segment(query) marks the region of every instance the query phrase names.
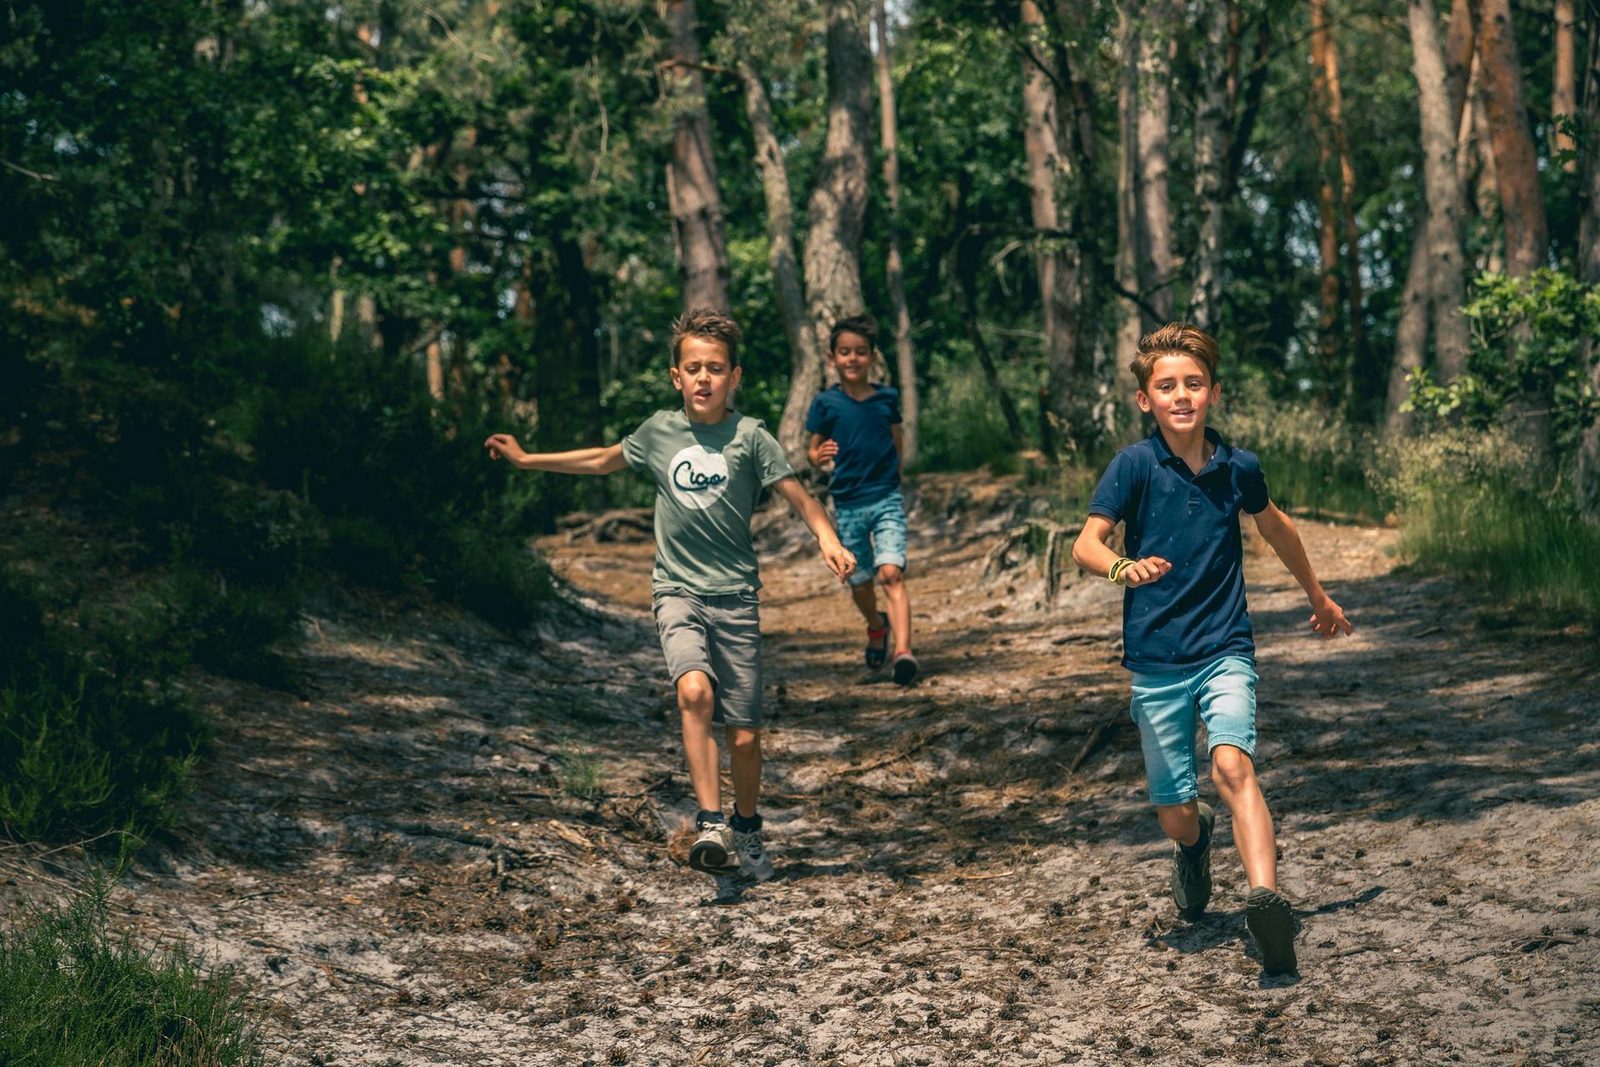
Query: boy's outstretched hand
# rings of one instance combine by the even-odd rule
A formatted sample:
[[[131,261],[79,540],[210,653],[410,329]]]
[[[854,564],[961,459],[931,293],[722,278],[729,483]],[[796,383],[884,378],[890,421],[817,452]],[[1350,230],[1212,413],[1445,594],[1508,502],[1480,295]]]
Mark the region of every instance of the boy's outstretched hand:
[[[1326,639],[1331,639],[1342,633],[1348,635],[1353,634],[1353,626],[1347,619],[1342,609],[1332,598],[1325,595],[1318,601],[1313,601],[1313,613],[1309,620],[1311,628]]]
[[[856,560],[853,554],[843,547],[841,543],[836,541],[831,544],[825,544],[821,546],[821,552],[825,563],[843,584],[856,569]]]
[[[484,443],[484,447],[488,450],[491,460],[505,459],[515,462],[526,454],[524,450],[514,436],[504,433],[491,435]]]
[[[1136,587],[1153,583],[1171,571],[1173,565],[1163,557],[1149,556],[1138,560],[1129,565],[1120,575],[1121,583],[1128,587]]]

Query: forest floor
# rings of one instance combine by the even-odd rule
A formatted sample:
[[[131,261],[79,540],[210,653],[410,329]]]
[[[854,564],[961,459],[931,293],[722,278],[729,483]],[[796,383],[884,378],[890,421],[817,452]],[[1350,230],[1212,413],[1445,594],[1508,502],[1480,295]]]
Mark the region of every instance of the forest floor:
[[[198,675],[192,687],[216,724],[216,737],[180,826],[146,848],[113,895],[115,915],[149,940],[180,939],[234,972],[260,1010],[268,1062],[303,1065],[1174,1063],[1589,1064],[1600,1062],[1600,733],[1595,732],[1594,632],[1502,611],[1451,581],[1394,572],[1393,530],[1300,521],[1312,558],[1357,627],[1355,637],[1328,644],[1308,633],[1304,598],[1272,555],[1251,541],[1246,560],[1259,649],[1261,776],[1280,831],[1282,885],[1300,920],[1301,978],[1263,979],[1243,926],[1242,873],[1221,816],[1213,907],[1197,924],[1177,920],[1166,886],[1171,854],[1150,813],[1118,655],[1118,589],[1073,573],[1048,607],[1038,564],[1025,560],[985,578],[985,556],[1032,509],[1015,482],[973,475],[924,478],[914,497],[912,591],[923,680],[906,690],[860,667],[861,626],[787,515],[764,520],[768,769],[763,807],[778,878],[727,901],[682,862],[693,805],[648,605],[649,543],[546,539],[542,544],[570,594],[520,643],[462,615],[347,599],[305,619],[296,695]],[[78,860],[67,853],[5,862],[11,900],[72,881]]]

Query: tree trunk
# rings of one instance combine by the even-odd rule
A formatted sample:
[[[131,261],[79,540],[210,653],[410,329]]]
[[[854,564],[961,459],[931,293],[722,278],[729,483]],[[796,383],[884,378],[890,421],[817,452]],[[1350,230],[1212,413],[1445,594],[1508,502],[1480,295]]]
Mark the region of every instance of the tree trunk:
[[[839,318],[864,311],[859,268],[859,251],[867,194],[867,151],[872,88],[872,62],[868,32],[870,0],[827,0],[827,127],[822,155],[807,210],[808,230],[803,259],[808,318],[814,336],[824,343],[831,327]],[[780,426],[779,440],[792,456],[803,452],[805,416],[822,380],[822,354],[820,344],[803,374],[792,380]]]
[[[1466,299],[1461,231],[1463,197],[1455,164],[1456,123],[1450,109],[1453,103],[1432,0],[1409,0],[1408,21],[1413,47],[1413,72],[1417,81],[1427,209],[1426,240],[1428,263],[1428,287],[1435,338],[1435,355],[1439,378],[1448,383],[1465,371],[1470,341],[1462,309]]]
[[[777,303],[791,357],[791,381],[797,381],[809,373],[816,373],[820,347],[806,318],[804,297],[795,247],[792,200],[785,160],[775,132],[769,101],[763,81],[747,58],[738,61],[738,73],[743,86],[746,115],[750,124],[756,165],[761,177],[765,202],[769,268],[772,272]]]
[[[1481,0],[1483,22],[1478,42],[1492,146],[1499,186],[1501,210],[1505,225],[1507,273],[1520,277],[1546,264],[1548,248],[1547,224],[1540,186],[1535,150],[1523,101],[1519,63],[1508,0]]]
[[[1125,5],[1119,14],[1119,69],[1118,92],[1119,136],[1117,191],[1117,247],[1115,265],[1115,279],[1125,294],[1141,292],[1139,264],[1141,217],[1139,208],[1137,131],[1138,121],[1138,27]],[[1111,411],[1112,424],[1109,429],[1114,440],[1127,442],[1137,437],[1142,415],[1135,401],[1137,382],[1130,367],[1142,334],[1142,313],[1137,303],[1125,296],[1120,297],[1115,352],[1114,384],[1115,404]]]
[[[1366,341],[1363,290],[1358,229],[1355,210],[1355,177],[1350,149],[1342,114],[1342,92],[1338,64],[1337,40],[1331,26],[1325,26],[1326,42],[1323,59],[1325,66],[1327,94],[1327,115],[1338,157],[1340,180],[1340,207],[1343,235],[1343,282],[1348,308],[1348,342],[1350,391],[1355,407],[1359,410],[1372,404],[1377,398],[1379,369],[1373,363]]]
[[[328,320],[330,341],[337,346],[342,333],[345,315],[346,295],[338,276],[343,259],[335,254],[330,264],[329,275],[331,288],[329,316]]]
[[[976,283],[982,255],[982,240],[972,227],[962,226],[953,251],[953,271],[957,297],[970,342],[982,368],[989,386],[999,405],[1016,449],[1026,448],[1026,437],[1018,411],[1000,376],[997,363],[984,338],[979,318]],[[965,210],[965,196],[961,196],[956,206],[959,221]]]
[[[1590,19],[1588,57],[1584,79],[1582,127],[1586,132],[1580,160],[1580,195],[1583,207],[1579,233],[1577,267],[1580,281],[1590,285],[1600,285],[1600,143],[1595,135],[1600,129],[1600,22]],[[1576,472],[1576,497],[1581,512],[1590,521],[1600,522],[1600,418],[1595,418],[1581,435]],[[1588,360],[1591,386],[1600,395],[1600,359],[1596,359],[1595,347],[1591,337],[1583,345],[1583,357]]]
[[[1553,91],[1552,96],[1553,153],[1558,156],[1568,154],[1560,164],[1565,171],[1573,173],[1577,172],[1576,143],[1570,131],[1575,125],[1577,117],[1575,82],[1575,37],[1576,9],[1575,0],[1555,0],[1554,13]],[[1589,32],[1593,35],[1600,27],[1592,27]]]
[[[887,274],[894,314],[896,367],[901,399],[903,466],[915,463],[919,450],[919,397],[910,317],[905,294],[903,265],[899,241],[901,224],[897,124],[892,59],[884,0],[875,0],[872,8],[877,38],[876,68],[879,102],[881,147],[883,154],[884,179],[889,207]]]
[[[1386,398],[1383,432],[1386,439],[1393,439],[1408,435],[1413,428],[1414,420],[1411,412],[1401,410],[1410,395],[1409,377],[1424,365],[1428,328],[1428,311],[1430,298],[1427,244],[1424,225],[1414,237],[1408,270],[1401,297],[1401,311],[1396,330],[1395,356],[1391,366]]]
[[[1047,32],[1044,15],[1035,0],[1022,0],[1024,132],[1032,219],[1040,245],[1036,259],[1049,373],[1041,434],[1050,443],[1078,442],[1087,435],[1078,417],[1085,391],[1077,375],[1079,264],[1073,230],[1071,189],[1072,165],[1061,144],[1056,88],[1059,76],[1046,45]]]
[[[1500,222],[1501,212],[1498,176],[1493,153],[1481,74],[1481,62],[1475,54],[1471,68],[1466,109],[1463,124],[1464,149],[1459,149],[1467,158],[1467,168],[1472,174],[1470,205],[1481,221],[1484,234],[1482,253],[1475,267],[1479,272],[1502,273],[1505,269],[1505,244]]]
[[[672,34],[672,62],[663,75],[674,116],[674,139],[667,174],[668,197],[674,223],[684,310],[702,306],[728,311],[727,285],[729,270],[725,244],[723,211],[705,101],[694,0],[669,0],[667,15]]]
[[[1230,5],[1222,0],[1200,0],[1196,5],[1200,46],[1195,50],[1200,82],[1195,118],[1194,153],[1196,210],[1200,217],[1191,296],[1185,319],[1215,334],[1220,311],[1225,205],[1222,195],[1228,149],[1227,140],[1229,89],[1232,76],[1228,57],[1237,55],[1237,45],[1230,32]]]
[[[1164,0],[1157,0],[1146,8],[1139,40],[1137,141],[1140,200],[1143,291],[1155,313],[1144,325],[1152,329],[1171,320],[1173,267],[1169,197],[1170,119],[1170,86],[1173,55],[1179,23],[1175,10]]]
[[[1330,116],[1327,54],[1331,46],[1327,23],[1326,0],[1311,0],[1311,40],[1313,79],[1311,118],[1318,146],[1319,194],[1318,198],[1320,275],[1317,344],[1319,371],[1323,378],[1321,392],[1326,399],[1333,399],[1334,382],[1338,380],[1341,349],[1341,265],[1337,197],[1334,175],[1336,150]]]

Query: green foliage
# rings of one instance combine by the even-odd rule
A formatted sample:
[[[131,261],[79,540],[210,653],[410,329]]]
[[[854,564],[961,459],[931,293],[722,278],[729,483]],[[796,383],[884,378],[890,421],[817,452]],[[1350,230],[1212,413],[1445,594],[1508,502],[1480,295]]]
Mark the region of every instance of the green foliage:
[[[1568,501],[1535,491],[1527,451],[1499,431],[1448,430],[1396,443],[1385,450],[1379,466],[1384,491],[1396,500],[1402,522],[1403,549],[1423,569],[1451,574],[1502,597],[1510,604],[1600,621],[1600,525],[1582,520]]]
[[[123,628],[109,622],[68,636],[49,627],[37,596],[14,577],[0,571],[0,636],[7,654],[0,666],[0,821],[10,833],[34,841],[64,841],[109,835],[126,851],[151,830],[170,823],[174,801],[182,794],[204,735],[201,719],[172,689],[172,680],[184,657],[164,639],[135,624]]]
[[[1260,458],[1271,498],[1281,507],[1306,508],[1309,512],[1379,519],[1389,510],[1387,502],[1370,484],[1368,472],[1373,463],[1376,445],[1371,431],[1348,420],[1340,410],[1307,398],[1273,398],[1259,379],[1247,375],[1227,380],[1223,390],[1223,402],[1212,421],[1231,443],[1255,452]]]
[[[1430,425],[1460,424],[1479,429],[1491,428],[1519,403],[1551,411],[1551,443],[1566,453],[1600,410],[1585,361],[1594,338],[1600,335],[1600,284],[1586,286],[1568,274],[1546,269],[1518,278],[1487,273],[1477,280],[1473,299],[1462,311],[1472,323],[1474,343],[1467,374],[1445,385],[1423,371],[1414,379],[1410,405]]]
[[[563,793],[576,799],[593,800],[603,795],[604,790],[602,765],[596,758],[569,746],[559,758],[557,776]]]
[[[204,1065],[208,1067],[252,1067],[261,1063],[254,1023],[242,996],[231,991],[229,972],[206,973],[183,948],[144,950],[107,929],[106,885],[98,882],[91,891],[61,909],[40,909],[18,915],[0,933],[0,1062],[48,1067],[78,1067],[85,1064],[163,1065]]]
[[[972,365],[946,364],[946,375],[937,380],[940,387],[932,391],[921,415],[923,441],[920,465],[928,470],[968,470],[986,466],[995,473],[1014,473],[1018,467],[1017,444],[1010,433],[992,388],[982,372]]]

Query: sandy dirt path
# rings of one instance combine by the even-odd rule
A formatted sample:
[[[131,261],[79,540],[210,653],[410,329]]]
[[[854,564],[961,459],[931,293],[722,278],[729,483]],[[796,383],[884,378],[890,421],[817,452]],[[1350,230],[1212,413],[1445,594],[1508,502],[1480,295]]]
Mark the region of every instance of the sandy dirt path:
[[[1359,628],[1356,637],[1327,646],[1305,631],[1305,601],[1276,560],[1252,545],[1246,565],[1260,652],[1261,775],[1280,830],[1282,884],[1299,917],[1302,978],[1262,980],[1243,927],[1242,879],[1226,815],[1218,822],[1217,898],[1199,923],[1178,921],[1165,888],[1170,854],[1149,812],[1119,658],[1116,590],[1103,582],[1071,581],[1048,611],[1035,565],[984,578],[985,555],[1026,503],[977,479],[926,479],[915,513],[912,588],[925,679],[906,691],[859,668],[859,626],[814,557],[773,546],[763,598],[770,725],[764,811],[779,878],[726,903],[680,861],[692,803],[678,756],[675,719],[648,615],[648,544],[543,543],[582,603],[556,610],[525,643],[510,642],[470,619],[346,602],[307,622],[298,696],[201,679],[195,688],[220,725],[195,804],[178,830],[146,850],[115,902],[144,935],[182,938],[232,967],[264,1008],[269,1061],[293,1064],[915,1064],[1002,1063],[1592,1064],[1600,1061],[1600,752],[1593,699],[1594,633],[1496,613],[1448,582],[1392,573],[1393,531],[1301,522],[1315,564]],[[33,868],[38,879],[63,876],[55,860]]]

